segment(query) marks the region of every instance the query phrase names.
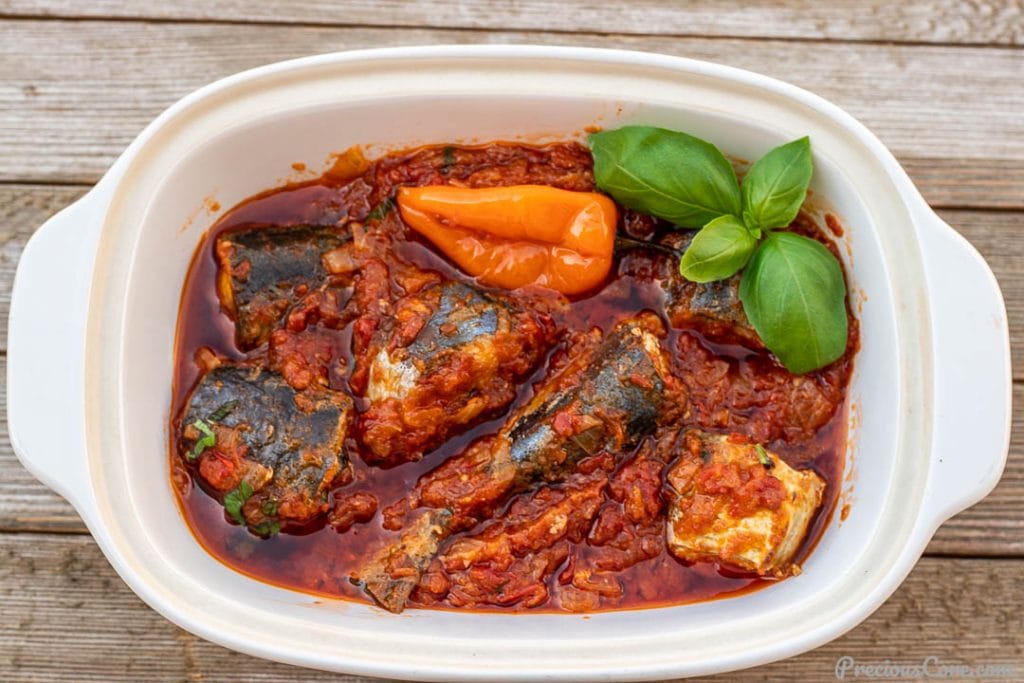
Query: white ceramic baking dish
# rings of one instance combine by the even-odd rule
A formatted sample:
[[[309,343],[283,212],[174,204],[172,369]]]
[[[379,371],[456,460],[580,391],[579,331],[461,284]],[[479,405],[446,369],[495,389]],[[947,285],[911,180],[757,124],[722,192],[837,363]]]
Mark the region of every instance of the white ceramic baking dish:
[[[993,275],[974,249],[931,211],[892,156],[874,136],[843,111],[810,93],[759,75],[708,63],[644,53],[568,48],[492,46],[391,49],[326,55],[271,65],[219,81],[182,99],[140,134],[92,192],[49,220],[27,245],[18,268],[11,307],[8,382],[10,435],[16,452],[29,471],[73,503],[115,569],[142,599],[175,623],[209,640],[261,657],[337,671],[433,680],[636,680],[727,671],[783,658],[823,644],[863,620],[893,592],[915,563],[939,524],[989,493],[1002,472],[1008,445],[1010,406],[1009,343],[1004,305]],[[845,522],[835,515],[800,576],[741,597],[668,608],[578,615],[504,615],[412,610],[398,616],[362,604],[325,600],[257,582],[222,565],[199,547],[180,516],[168,482],[167,429],[175,322],[183,279],[198,238],[215,220],[209,197],[225,207],[282,181],[295,161],[322,169],[328,153],[359,143],[374,149],[442,141],[566,138],[591,125],[610,127],[628,123],[659,124],[710,139],[731,155],[752,159],[785,140],[809,134],[814,146],[814,193],[828,199],[847,227],[842,248],[863,333],[851,389],[851,436],[843,501],[852,504]]]

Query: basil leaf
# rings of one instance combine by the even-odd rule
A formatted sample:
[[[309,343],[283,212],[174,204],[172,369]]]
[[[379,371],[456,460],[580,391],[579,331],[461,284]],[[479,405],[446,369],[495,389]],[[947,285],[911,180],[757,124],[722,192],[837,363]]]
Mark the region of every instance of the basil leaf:
[[[204,435],[194,443],[193,449],[188,454],[188,461],[195,461],[206,449],[214,446],[216,442],[216,437],[210,426],[203,420],[197,419],[190,425]]]
[[[766,450],[761,444],[755,444],[754,446],[756,454],[761,465],[767,469],[771,469],[774,467],[774,463],[771,459]]]
[[[739,293],[747,317],[765,344],[792,373],[801,374],[823,367],[840,357],[846,349],[848,329],[845,304],[846,288],[841,268],[837,260],[829,250],[817,241],[789,232],[775,232],[768,235],[754,254],[743,273]]]
[[[795,218],[805,198],[813,170],[809,138],[807,136],[775,148],[758,160],[750,169],[742,181],[743,220],[750,229],[766,230],[771,228],[788,226]]]
[[[253,493],[251,486],[244,479],[238,487],[228,492],[224,497],[224,508],[232,519],[241,525],[247,524],[241,511],[243,506]]]
[[[746,265],[757,246],[757,240],[737,217],[730,215],[724,215],[710,222],[695,235],[680,262],[680,274],[685,278],[694,282],[704,283],[729,278]]]
[[[740,215],[741,206],[740,190],[732,165],[714,145],[684,133],[648,126],[629,126],[592,134],[588,138],[594,161],[594,175],[597,186],[623,206],[653,215],[683,227],[698,228],[724,214]]]

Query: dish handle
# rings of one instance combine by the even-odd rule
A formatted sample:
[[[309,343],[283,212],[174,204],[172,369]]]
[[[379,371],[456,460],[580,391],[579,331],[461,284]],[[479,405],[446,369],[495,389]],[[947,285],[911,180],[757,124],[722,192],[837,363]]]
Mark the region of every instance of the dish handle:
[[[35,477],[69,501],[81,514],[91,492],[86,449],[84,390],[86,323],[95,254],[101,221],[94,191],[50,218],[29,240],[19,260],[12,291],[8,328],[7,387],[9,437],[18,459]]]
[[[924,519],[930,519],[936,527],[953,515],[980,501],[996,486],[1003,472],[1009,447],[1012,382],[1007,314],[999,286],[989,266],[973,246],[930,209],[925,209],[922,222],[922,247],[929,293],[934,359],[934,417],[931,471],[926,492]]]

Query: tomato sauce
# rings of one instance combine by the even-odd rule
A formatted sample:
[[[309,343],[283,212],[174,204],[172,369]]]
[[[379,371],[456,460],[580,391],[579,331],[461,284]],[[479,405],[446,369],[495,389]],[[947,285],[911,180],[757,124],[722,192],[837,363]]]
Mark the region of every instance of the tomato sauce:
[[[240,360],[265,357],[265,346],[247,353],[236,347],[233,321],[223,312],[217,294],[214,247],[218,234],[244,224],[336,225],[350,218],[363,218],[402,184],[458,183],[470,188],[538,181],[566,189],[593,190],[589,151],[572,143],[537,148],[499,143],[474,148],[431,147],[394,154],[369,164],[353,163],[354,177],[333,175],[264,192],[229,210],[199,243],[183,289],[177,335],[170,434],[180,435],[180,419],[201,372],[197,356],[205,347],[224,359]],[[334,492],[356,502],[334,515],[349,517],[336,524],[320,522],[263,539],[227,519],[222,505],[208,492],[193,466],[182,458],[174,435],[170,449],[172,480],[186,523],[204,548],[227,566],[259,580],[317,595],[371,602],[350,580],[351,573],[380,546],[397,536],[384,527],[382,510],[402,499],[421,476],[460,452],[475,439],[498,432],[507,415],[530,398],[533,385],[548,373],[546,362],[519,389],[514,403],[503,413],[452,438],[421,460],[387,468],[369,466],[360,456],[352,456],[352,481]],[[693,426],[719,431],[744,430],[793,466],[814,469],[826,482],[825,498],[796,560],[806,557],[829,521],[841,488],[847,432],[846,388],[857,343],[857,322],[850,313],[851,339],[845,357],[807,378],[820,390],[808,404],[786,384],[787,373],[765,352],[707,338],[692,330],[671,330],[664,344],[677,375],[685,377],[693,405]],[[636,609],[705,600],[759,588],[773,582],[708,563],[687,564],[676,559],[661,542],[655,555],[616,572],[621,594],[579,604],[564,604],[572,594],[553,588],[572,562],[614,567],[623,550],[587,541],[616,534],[615,477],[647,477],[647,487],[656,487],[661,464],[623,473],[636,462],[625,456],[605,475],[612,481],[600,502],[604,507],[567,556],[549,554],[542,559],[558,565],[547,580],[552,589],[538,607],[544,610]],[[598,326],[604,333],[622,319],[643,310],[664,311],[665,290],[651,277],[653,256],[638,250],[619,253],[610,279],[598,289],[573,299],[556,313],[556,324],[568,330],[582,332]],[[447,278],[467,279],[427,243],[408,233],[396,242],[395,253],[403,260]],[[652,238],[669,227],[626,212],[619,227]],[[339,330],[326,331],[351,370],[351,324]],[[414,594],[411,607],[457,608],[458,599],[432,600],[425,589]],[[514,513],[525,505],[544,506],[544,495],[533,499],[528,491],[506,504],[502,511]],[[820,411],[812,426],[805,429],[785,412],[790,409]],[[827,242],[823,233],[805,216],[797,228]],[[330,376],[331,389],[348,391],[348,377]],[[475,605],[474,609],[522,610],[521,602],[504,607]],[[380,504],[376,512],[365,504],[371,495]],[[663,512],[656,533],[664,534]],[[456,534],[446,547],[466,534]],[[557,345],[549,356],[565,350]]]

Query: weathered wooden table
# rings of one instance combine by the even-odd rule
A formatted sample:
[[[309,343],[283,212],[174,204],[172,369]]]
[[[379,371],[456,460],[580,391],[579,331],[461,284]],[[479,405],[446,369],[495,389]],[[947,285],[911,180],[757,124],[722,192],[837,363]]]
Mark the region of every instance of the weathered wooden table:
[[[930,203],[986,256],[1003,288],[1010,317],[1016,385],[1013,441],[1003,481],[986,500],[943,525],[908,580],[874,616],[839,640],[798,658],[720,678],[724,680],[832,679],[837,659],[914,664],[933,656],[945,663],[1009,663],[1024,681],[1024,3],[1020,0],[926,1],[752,2],[739,9],[722,0],[706,0],[696,7],[664,0],[604,3],[587,0],[489,2],[485,0],[356,0],[334,3],[327,0],[186,0],[154,3],[143,0],[0,0],[0,344],[5,344],[10,288],[19,253],[35,228],[54,212],[82,195],[145,124],[170,103],[199,85],[249,67],[312,53],[380,46],[449,43],[542,43],[641,49],[716,61],[783,78],[829,98],[860,118],[893,150]],[[357,680],[273,664],[228,651],[177,629],[140,602],[115,575],[71,507],[36,481],[16,462],[3,420],[0,426],[0,679],[7,681],[262,681]],[[0,387],[0,411],[7,407]]]

